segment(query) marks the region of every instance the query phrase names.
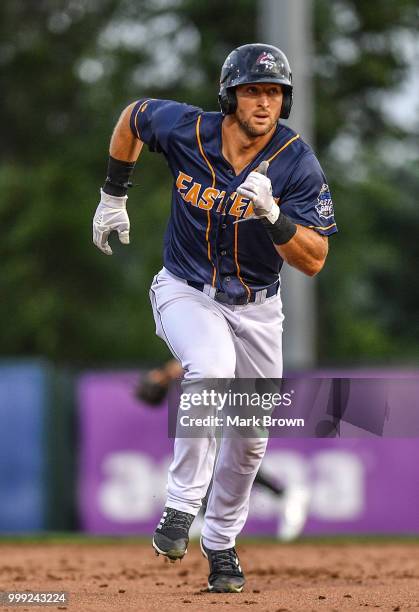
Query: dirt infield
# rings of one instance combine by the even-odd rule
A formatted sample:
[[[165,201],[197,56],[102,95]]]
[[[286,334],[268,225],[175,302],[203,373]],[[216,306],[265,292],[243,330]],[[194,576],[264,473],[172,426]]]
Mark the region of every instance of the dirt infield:
[[[237,547],[247,579],[246,590],[241,594],[211,594],[201,591],[206,587],[207,563],[201,556],[197,543],[192,543],[185,559],[180,563],[172,564],[155,557],[149,543],[119,540],[101,543],[89,541],[34,543],[0,543],[0,591],[17,591],[34,590],[69,591],[71,600],[67,605],[0,607],[0,611],[63,609],[84,612],[121,611],[151,611],[155,610],[197,612],[204,610],[239,610],[279,612],[302,610],[306,612],[373,608],[396,611],[410,609],[419,610],[419,542],[315,543],[311,542],[286,545],[268,542],[246,543]]]

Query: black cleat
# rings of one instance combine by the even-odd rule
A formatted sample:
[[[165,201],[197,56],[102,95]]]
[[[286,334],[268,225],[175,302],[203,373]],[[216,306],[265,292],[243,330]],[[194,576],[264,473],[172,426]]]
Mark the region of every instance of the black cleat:
[[[209,563],[210,573],[208,580],[208,591],[220,593],[238,593],[242,592],[245,582],[244,574],[241,569],[238,557],[234,547],[226,550],[211,550],[205,547],[201,537],[200,544],[202,553]]]
[[[172,561],[181,560],[186,553],[189,540],[189,529],[194,519],[194,515],[171,508],[165,507],[162,517],[154,533],[152,544],[157,555],[162,554]]]

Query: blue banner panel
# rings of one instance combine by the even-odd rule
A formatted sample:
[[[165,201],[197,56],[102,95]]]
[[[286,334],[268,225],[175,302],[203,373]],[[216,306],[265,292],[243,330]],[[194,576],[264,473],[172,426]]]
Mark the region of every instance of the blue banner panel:
[[[47,386],[48,379],[47,368],[40,362],[0,362],[0,532],[17,533],[37,531],[45,528],[45,501],[46,497],[44,440],[45,436],[46,410],[48,401]]]

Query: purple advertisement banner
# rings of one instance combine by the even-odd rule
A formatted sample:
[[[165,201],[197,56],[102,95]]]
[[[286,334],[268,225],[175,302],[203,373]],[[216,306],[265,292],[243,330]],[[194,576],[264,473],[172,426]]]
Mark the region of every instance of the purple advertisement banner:
[[[148,535],[152,533],[160,517],[165,501],[167,469],[171,459],[173,440],[168,438],[167,405],[151,409],[135,398],[134,390],[138,380],[138,372],[101,372],[84,375],[79,381],[78,394],[80,441],[79,472],[79,513],[83,530],[95,534],[117,534]],[[334,439],[309,439],[271,438],[263,465],[264,471],[286,486],[303,486],[310,492],[310,515],[304,534],[419,533],[419,438],[381,438],[370,435],[364,438],[359,436]],[[280,527],[280,510],[278,498],[256,485],[252,493],[248,522],[243,533],[276,536]],[[411,381],[400,389],[409,399],[414,391]],[[376,377],[399,376],[401,372],[367,373]],[[192,536],[200,530],[200,518],[194,522]],[[418,374],[410,372],[407,377],[413,379]],[[344,376],[354,376],[354,372],[345,372]]]

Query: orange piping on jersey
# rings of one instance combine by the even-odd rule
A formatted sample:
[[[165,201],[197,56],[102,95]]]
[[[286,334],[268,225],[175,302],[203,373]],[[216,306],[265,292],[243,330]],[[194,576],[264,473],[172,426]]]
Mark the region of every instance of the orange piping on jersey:
[[[330,225],[325,227],[321,226],[308,226],[310,229],[325,230],[331,229],[332,227],[336,226],[336,223],[334,223]]]
[[[236,266],[237,270],[237,275],[242,285],[247,289],[249,300],[251,296],[251,291],[249,287],[245,284],[241,276],[240,272],[240,268],[238,260],[238,226],[240,226],[236,223],[234,227],[235,227],[234,249],[234,253]]]
[[[202,115],[199,115],[197,120],[196,127],[196,132],[197,140],[200,152],[208,167],[211,173],[212,179],[212,188],[215,188],[216,178],[214,170],[208,159],[204,153],[200,137],[200,127],[201,119]],[[207,227],[206,231],[207,251],[207,255],[209,260],[213,267],[212,287],[216,286],[215,285],[216,273],[216,269],[212,261],[211,256],[211,248],[209,239],[209,235],[211,224],[210,212],[208,209],[207,214]]]
[[[288,141],[277,151],[269,158],[266,161],[270,162],[280,153],[294,141],[300,138],[300,135],[298,134],[296,135]]]
[[[150,100],[147,100],[141,104],[137,110],[135,116],[134,121],[134,125],[137,133],[138,139],[140,139],[141,140],[137,124],[137,119],[139,112],[143,112],[149,101]]]
[[[240,268],[238,260],[238,224],[235,224],[235,239],[234,248],[235,260],[237,271],[237,275],[240,281],[246,289],[248,293],[249,299],[251,295],[251,290],[244,282],[240,274]],[[280,153],[294,141],[298,139],[301,136],[298,134],[292,138],[288,141],[273,155],[266,160],[270,162]]]

